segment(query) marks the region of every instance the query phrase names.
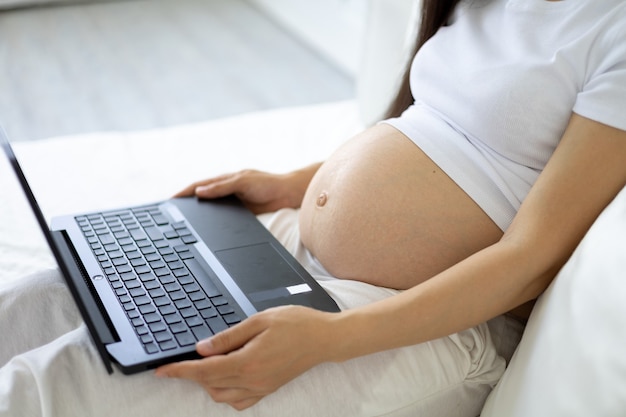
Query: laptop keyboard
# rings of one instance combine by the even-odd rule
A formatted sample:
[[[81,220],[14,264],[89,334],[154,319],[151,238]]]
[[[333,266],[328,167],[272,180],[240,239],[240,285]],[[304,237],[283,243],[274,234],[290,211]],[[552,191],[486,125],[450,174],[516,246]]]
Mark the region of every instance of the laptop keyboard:
[[[76,221],[82,230],[146,351],[151,354],[193,344],[241,321],[225,295],[221,293],[195,258],[190,248],[197,240],[183,221],[172,223],[163,215],[158,206],[147,206],[129,210],[106,212],[76,217]],[[197,281],[202,280],[204,287]]]

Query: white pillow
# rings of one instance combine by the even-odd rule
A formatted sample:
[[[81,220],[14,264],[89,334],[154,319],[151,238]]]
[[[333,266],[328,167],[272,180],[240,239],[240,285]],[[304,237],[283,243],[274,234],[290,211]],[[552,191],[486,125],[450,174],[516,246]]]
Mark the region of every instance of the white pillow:
[[[481,415],[483,417],[550,416],[585,417],[626,416],[626,189],[624,189],[600,216],[555,280],[536,305],[518,349],[502,379],[489,397]]]

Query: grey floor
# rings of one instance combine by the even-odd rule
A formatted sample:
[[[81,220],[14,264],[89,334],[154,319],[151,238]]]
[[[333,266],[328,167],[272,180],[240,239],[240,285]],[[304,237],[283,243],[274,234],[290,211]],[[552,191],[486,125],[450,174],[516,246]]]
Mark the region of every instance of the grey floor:
[[[43,7],[0,12],[0,120],[12,140],[32,140],[54,136],[105,130],[136,130],[199,121],[266,109],[347,99],[355,95],[354,80],[288,33],[245,0],[130,0],[126,1],[93,2],[66,6]]]

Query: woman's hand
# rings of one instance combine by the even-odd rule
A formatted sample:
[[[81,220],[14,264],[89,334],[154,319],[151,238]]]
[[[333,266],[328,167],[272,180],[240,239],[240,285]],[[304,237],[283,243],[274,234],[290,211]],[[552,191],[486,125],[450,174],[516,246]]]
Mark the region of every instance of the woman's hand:
[[[332,351],[333,338],[328,326],[338,313],[327,313],[300,306],[286,306],[271,309],[258,313],[239,324],[197,344],[197,351],[204,359],[180,362],[157,368],[156,376],[188,379],[201,385],[216,402],[224,402],[239,410],[252,406],[264,397],[312,367],[327,360],[323,353]]]
[[[223,197],[229,195],[236,195],[253,213],[258,214],[275,211],[284,208],[299,208],[308,184],[321,164],[315,164],[300,170],[285,174],[275,174],[254,170],[243,170],[235,173],[227,174],[193,183],[176,194],[175,197],[182,197],[195,195],[200,198],[209,199]]]

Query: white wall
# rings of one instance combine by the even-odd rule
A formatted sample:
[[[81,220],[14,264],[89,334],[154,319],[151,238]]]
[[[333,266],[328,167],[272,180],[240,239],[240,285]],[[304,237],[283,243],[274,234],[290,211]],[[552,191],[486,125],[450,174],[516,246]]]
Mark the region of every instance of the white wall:
[[[367,15],[368,0],[248,0],[261,8],[292,32],[328,58],[349,74],[355,76],[360,66]]]

